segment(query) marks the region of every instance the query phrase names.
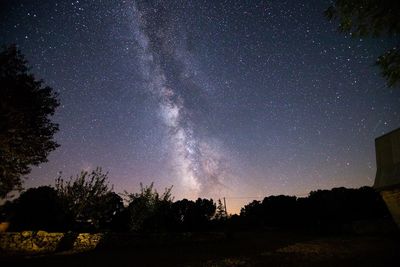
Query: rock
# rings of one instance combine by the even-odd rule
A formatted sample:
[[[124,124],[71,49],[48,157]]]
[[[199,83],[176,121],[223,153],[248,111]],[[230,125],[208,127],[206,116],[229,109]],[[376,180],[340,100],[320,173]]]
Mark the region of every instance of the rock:
[[[48,233],[45,231],[39,230],[36,234],[37,236],[42,237],[48,236]]]
[[[31,236],[32,236],[32,232],[30,231],[23,231],[22,233],[21,231],[21,236],[25,238],[27,238]]]
[[[103,234],[96,234],[82,233],[77,236],[75,243],[74,241],[73,249],[78,251],[95,249],[103,236]]]
[[[41,248],[37,245],[34,243],[33,242],[31,248],[30,252],[37,252],[41,250]]]

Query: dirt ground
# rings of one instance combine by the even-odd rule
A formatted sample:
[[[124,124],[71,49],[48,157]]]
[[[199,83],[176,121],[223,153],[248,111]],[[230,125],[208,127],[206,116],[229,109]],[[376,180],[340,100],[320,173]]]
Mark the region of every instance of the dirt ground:
[[[0,266],[58,266],[86,266],[173,266],[280,266],[284,267],[289,266],[297,267],[306,266],[338,266],[342,267],[351,266],[383,266],[387,267],[394,266],[400,266],[400,235],[381,235],[359,236],[355,235],[323,236],[283,232],[255,232],[253,233],[234,233],[221,240],[209,241],[205,240],[193,242],[189,240],[173,244],[164,244],[115,248],[106,248],[79,254],[61,253],[50,255],[20,255],[16,256],[4,255],[0,256]]]

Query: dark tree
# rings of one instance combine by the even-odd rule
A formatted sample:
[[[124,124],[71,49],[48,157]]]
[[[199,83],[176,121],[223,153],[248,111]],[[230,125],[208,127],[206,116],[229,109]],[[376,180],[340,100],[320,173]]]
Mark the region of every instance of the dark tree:
[[[56,93],[49,86],[44,86],[43,81],[34,79],[36,78],[28,71],[27,62],[16,46],[9,46],[0,52],[0,198],[4,198],[10,191],[21,189],[22,183],[21,177],[29,173],[31,169],[30,166],[34,166],[47,161],[47,155],[59,145],[53,139],[54,134],[58,129],[58,125],[50,121],[50,118],[54,113],[59,104]]]
[[[208,221],[215,215],[216,209],[216,205],[213,200],[214,199],[204,199],[198,198],[195,202],[196,206],[196,210],[198,213],[199,219],[204,221]]]
[[[195,202],[186,199],[182,199],[177,201],[172,204],[172,208],[171,211],[173,219],[174,227],[173,227],[175,231],[189,231],[193,228],[190,221],[190,217],[195,205]]]
[[[100,198],[97,208],[99,210],[97,218],[98,222],[98,228],[104,230],[116,230],[116,222],[124,210],[123,200],[117,193],[113,192],[109,192]]]
[[[308,206],[308,208],[314,212],[310,214],[310,219],[317,221],[321,224],[334,224],[338,225],[358,220],[364,220],[378,218],[384,218],[389,216],[387,209],[380,195],[372,187],[362,187],[358,189],[349,189],[341,187],[339,188],[334,188],[331,190],[319,190],[310,192]]]
[[[70,219],[65,211],[65,208],[55,189],[48,186],[41,186],[41,187],[29,189],[21,194],[20,197],[11,203],[11,208],[8,209],[8,215],[10,222],[10,230],[14,231],[29,230],[63,231],[67,229]]]
[[[190,209],[187,215],[187,223],[192,226],[192,230],[199,231],[207,230],[207,228],[209,225],[211,219],[215,215],[216,209],[216,205],[212,199],[208,200],[209,199],[204,199],[198,198],[195,202],[195,204],[192,209]]]
[[[216,207],[215,219],[219,220],[223,220],[227,219],[227,215],[226,212],[225,207],[222,203],[221,199],[218,199],[217,203],[218,203]]]
[[[176,224],[175,226],[175,230],[182,231],[200,231],[207,230],[210,226],[210,222],[214,215],[216,210],[216,206],[212,199],[203,199],[199,198],[195,201],[185,199],[174,202],[172,206],[172,211],[174,220]]]
[[[400,1],[386,0],[337,0],[324,12],[329,20],[339,20],[339,31],[349,33],[353,36],[370,36],[375,37],[384,35],[387,36],[398,36],[400,33]],[[398,46],[386,52],[378,58],[376,63],[381,69],[381,73],[386,80],[389,87],[400,85],[400,52]]]
[[[292,225],[296,216],[296,202],[297,198],[293,196],[277,195],[279,196],[270,196],[265,198],[262,202],[264,217],[263,219],[267,225],[276,227],[279,226],[287,226]]]
[[[241,210],[240,217],[242,225],[249,228],[260,227],[297,228],[303,228],[321,231],[340,231],[354,222],[366,220],[370,221],[386,219],[391,217],[380,195],[372,187],[364,187],[357,189],[347,189],[342,187],[329,190],[319,190],[310,192],[309,197],[297,198],[293,196],[270,196],[265,198],[262,202],[258,201],[254,201],[248,204]]]
[[[260,201],[254,200],[252,202],[246,205],[242,208],[241,209],[240,214],[241,218],[245,219],[246,224],[255,225],[259,225],[263,224],[261,218],[263,218],[263,211],[262,206]]]
[[[140,184],[141,189],[139,193],[130,193],[125,192],[129,204],[126,210],[128,222],[128,229],[135,232],[146,231],[160,231],[164,230],[168,213],[173,200],[171,194],[172,187],[165,189],[164,193],[160,195],[153,187],[153,182],[148,186],[144,186]]]
[[[113,216],[122,209],[122,200],[112,192],[112,188],[109,186],[107,173],[103,173],[101,168],[97,168],[91,172],[83,171],[74,178],[72,176],[68,181],[64,181],[61,177],[56,180],[56,189],[59,196],[65,204],[67,211],[72,217],[74,221],[74,230],[98,230],[102,225],[106,225],[111,221]]]

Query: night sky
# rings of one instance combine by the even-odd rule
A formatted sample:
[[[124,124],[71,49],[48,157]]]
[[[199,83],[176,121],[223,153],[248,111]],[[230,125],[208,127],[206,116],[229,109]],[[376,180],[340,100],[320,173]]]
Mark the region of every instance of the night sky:
[[[174,199],[204,197],[227,198],[228,211],[234,212],[251,200],[273,194],[306,195],[312,190],[372,185],[376,171],[374,143],[375,138],[400,126],[400,90],[386,88],[385,83],[374,63],[377,57],[399,40],[356,38],[337,32],[337,22],[328,22],[322,14],[331,1],[200,1],[124,1],[120,0],[64,1],[9,1],[0,2],[0,44],[15,43],[27,58],[34,74],[59,93],[61,104],[53,120],[61,126],[55,138],[61,146],[50,154],[49,162],[33,168],[25,187],[53,184],[61,171],[64,178],[100,166],[107,172],[116,192],[137,191],[140,183],[149,184],[153,182],[159,191],[173,184]]]

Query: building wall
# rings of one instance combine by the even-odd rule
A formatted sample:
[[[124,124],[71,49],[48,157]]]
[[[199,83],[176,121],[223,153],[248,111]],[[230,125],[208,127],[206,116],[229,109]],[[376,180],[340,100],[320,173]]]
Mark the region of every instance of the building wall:
[[[400,227],[400,128],[375,139],[376,160],[377,164],[377,170],[374,184],[374,188],[380,192],[396,224]]]
[[[396,188],[394,189],[390,189],[381,191],[380,193],[384,200],[388,208],[391,213],[394,220],[399,227],[400,227],[400,188]]]
[[[376,160],[377,164],[377,171],[375,180],[374,184],[374,188],[380,190],[392,186],[400,185],[400,128],[380,137],[375,140]]]

